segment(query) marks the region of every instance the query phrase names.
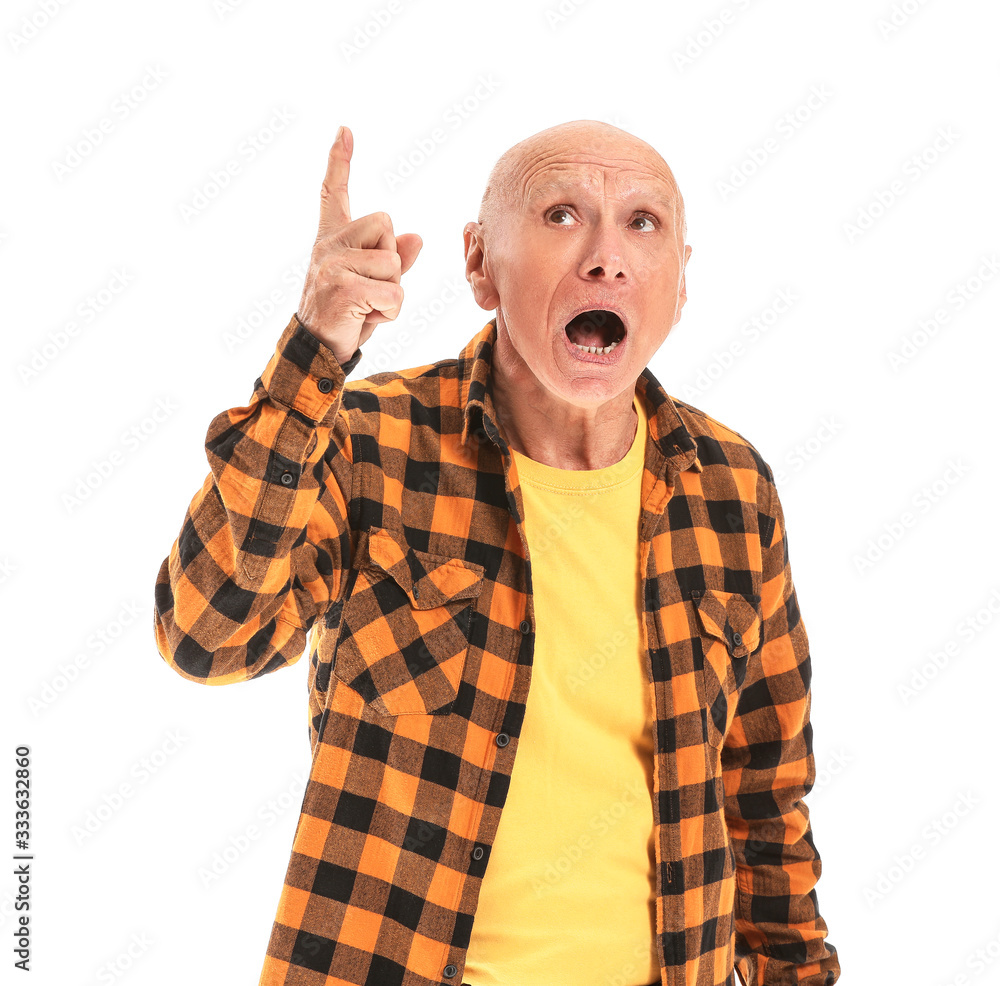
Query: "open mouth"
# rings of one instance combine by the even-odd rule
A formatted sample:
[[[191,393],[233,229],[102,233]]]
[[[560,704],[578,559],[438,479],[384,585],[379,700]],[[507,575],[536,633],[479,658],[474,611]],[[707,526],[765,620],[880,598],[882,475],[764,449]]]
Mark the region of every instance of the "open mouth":
[[[624,339],[626,332],[622,319],[615,313],[607,310],[588,310],[576,315],[565,327],[565,331],[570,341],[582,350],[593,353],[609,353]]]

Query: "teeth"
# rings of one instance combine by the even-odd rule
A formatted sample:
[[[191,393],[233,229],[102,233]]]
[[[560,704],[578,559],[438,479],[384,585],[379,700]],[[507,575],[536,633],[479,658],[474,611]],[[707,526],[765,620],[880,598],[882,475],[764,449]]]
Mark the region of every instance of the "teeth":
[[[584,346],[574,343],[572,344],[583,351],[596,354],[598,353],[605,354],[609,353],[618,345],[621,340],[617,340],[606,347]]]

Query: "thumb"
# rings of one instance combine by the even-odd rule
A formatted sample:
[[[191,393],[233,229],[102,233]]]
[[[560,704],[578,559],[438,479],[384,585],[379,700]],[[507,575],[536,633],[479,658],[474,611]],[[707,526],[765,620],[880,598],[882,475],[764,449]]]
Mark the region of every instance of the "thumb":
[[[422,239],[418,234],[412,233],[396,234],[396,249],[401,259],[401,273],[405,273],[413,264],[422,247]]]

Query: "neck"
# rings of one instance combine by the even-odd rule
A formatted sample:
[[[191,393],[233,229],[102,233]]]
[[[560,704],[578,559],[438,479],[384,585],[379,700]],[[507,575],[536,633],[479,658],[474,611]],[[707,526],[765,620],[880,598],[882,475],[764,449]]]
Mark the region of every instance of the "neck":
[[[633,404],[634,387],[598,405],[582,407],[566,402],[543,386],[513,348],[505,332],[498,331],[493,356],[491,376],[493,404],[505,439],[518,452],[534,460],[556,468],[572,470],[589,470],[607,467],[623,459],[631,447],[639,421]]]

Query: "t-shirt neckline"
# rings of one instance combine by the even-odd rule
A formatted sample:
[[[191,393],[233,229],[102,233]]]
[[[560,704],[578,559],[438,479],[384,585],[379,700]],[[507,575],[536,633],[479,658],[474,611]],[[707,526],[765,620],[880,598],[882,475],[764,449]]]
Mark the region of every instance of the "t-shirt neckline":
[[[579,470],[563,469],[539,462],[511,448],[520,482],[539,488],[555,491],[574,492],[602,492],[613,489],[634,479],[644,464],[645,441],[648,428],[647,416],[641,399],[636,393],[633,397],[633,404],[638,416],[636,432],[629,450],[621,460],[608,466],[591,470]]]

